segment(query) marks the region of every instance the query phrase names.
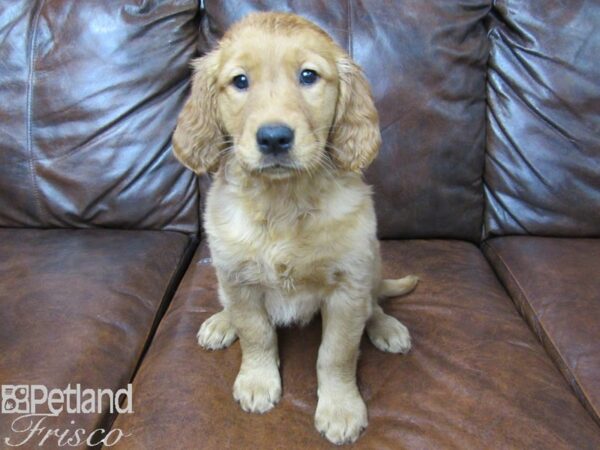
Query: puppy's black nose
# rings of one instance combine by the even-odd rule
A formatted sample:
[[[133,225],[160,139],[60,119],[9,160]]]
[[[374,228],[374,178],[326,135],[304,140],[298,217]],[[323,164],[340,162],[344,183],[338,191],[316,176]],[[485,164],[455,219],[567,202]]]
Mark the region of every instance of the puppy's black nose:
[[[261,152],[265,154],[275,155],[287,152],[291,149],[294,138],[294,131],[286,125],[266,125],[259,128],[256,135],[258,146]]]

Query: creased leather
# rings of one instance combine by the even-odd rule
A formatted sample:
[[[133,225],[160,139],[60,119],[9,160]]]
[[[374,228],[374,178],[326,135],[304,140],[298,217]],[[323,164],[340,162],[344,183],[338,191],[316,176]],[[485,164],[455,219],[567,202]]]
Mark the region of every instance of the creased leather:
[[[597,2],[580,0],[566,2],[558,1],[499,0],[494,3],[494,16],[490,28],[490,52],[488,78],[488,119],[485,179],[486,193],[485,235],[529,234],[551,236],[600,237],[600,66],[597,61],[600,53],[600,9]]]
[[[465,242],[432,240],[424,241],[382,241],[384,275],[389,278],[414,273],[422,279],[415,292],[403,298],[389,299],[383,308],[404,322],[412,334],[413,348],[407,356],[385,354],[375,349],[367,339],[363,339],[358,369],[359,387],[369,407],[369,427],[356,444],[347,447],[362,449],[473,449],[492,448],[545,449],[594,449],[600,447],[600,429],[579,402],[536,338],[521,318],[477,247]],[[119,415],[114,425],[130,432],[136,437],[115,447],[130,450],[158,448],[246,449],[330,449],[331,445],[314,430],[313,419],[316,403],[316,357],[321,333],[318,319],[304,329],[288,328],[279,331],[279,348],[283,386],[283,400],[271,411],[265,415],[249,414],[242,411],[232,398],[232,386],[240,364],[239,342],[222,351],[204,351],[196,342],[195,335],[202,322],[219,309],[215,275],[205,245],[197,253],[176,294],[134,383],[134,415]]]
[[[198,228],[198,198],[196,178],[177,162],[171,153],[170,137],[188,88],[190,58],[196,53],[198,32],[196,20],[197,4],[194,0],[161,2],[125,0],[119,2],[14,0],[0,3],[0,172],[0,227],[104,227],[158,229],[196,232]]]
[[[575,392],[594,418],[600,425],[600,326],[600,278],[598,274],[598,263],[600,259],[600,239],[563,239],[521,236],[496,238],[486,242],[483,248],[488,258],[522,314],[536,333]]]
[[[229,25],[250,12],[258,10],[277,10],[299,13],[314,21],[330,33],[339,44],[345,48],[363,68],[371,84],[380,118],[383,141],[380,155],[366,173],[367,181],[374,186],[379,233],[382,238],[447,237],[478,241],[481,236],[481,223],[483,212],[483,186],[481,178],[484,163],[485,125],[485,69],[488,46],[483,20],[492,5],[488,0],[471,0],[460,2],[411,0],[402,2],[314,1],[206,1],[206,12],[202,25],[205,50],[215,43]]]
[[[173,232],[109,230],[33,230],[4,228],[0,233],[0,384],[27,385],[40,384],[50,388],[64,388],[81,384],[82,388],[118,390],[129,382],[150,332],[153,321],[190,239],[187,235]],[[61,414],[55,418],[48,418],[44,424],[49,427],[74,429],[81,427],[88,433],[101,424],[106,424],[106,414]],[[24,436],[9,432],[15,415],[0,413],[0,434],[4,448],[4,438],[12,436],[18,443]],[[58,448],[49,443],[41,448]]]

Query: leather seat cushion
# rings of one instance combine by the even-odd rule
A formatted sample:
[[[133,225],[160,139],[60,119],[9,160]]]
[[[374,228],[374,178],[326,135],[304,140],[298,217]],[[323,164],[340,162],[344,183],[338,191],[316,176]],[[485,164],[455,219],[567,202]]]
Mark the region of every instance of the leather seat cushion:
[[[76,387],[98,389],[110,388],[114,390],[126,386],[132,377],[163,301],[171,294],[191,242],[188,236],[174,232],[142,231],[88,230],[0,229],[0,346],[2,353],[0,360],[0,384],[25,385],[39,384],[51,388]],[[112,418],[105,414],[63,414],[45,420],[44,425],[50,428],[83,428],[88,433],[100,426],[105,426]],[[11,426],[16,414],[0,414],[0,436],[18,442],[26,435],[11,433]]]
[[[600,423],[600,279],[598,272],[600,257],[600,239],[569,239],[530,237],[501,237],[488,241],[484,246],[485,252],[522,314],[539,337],[561,371],[595,419]]]
[[[405,297],[388,300],[385,309],[402,320],[412,332],[413,348],[407,356],[381,353],[364,338],[358,370],[359,386],[369,408],[369,426],[358,442],[357,448],[488,448],[491,442],[498,448],[600,448],[600,430],[582,406],[514,306],[477,247],[462,241],[382,241],[385,277],[399,277],[413,272],[422,279],[415,292]],[[230,449],[247,448],[325,449],[332,447],[313,427],[313,417],[317,400],[316,360],[320,336],[320,322],[316,320],[304,329],[288,328],[279,331],[283,398],[273,410],[263,415],[245,414],[232,399],[232,387],[240,362],[240,349],[238,341],[226,350],[211,352],[199,348],[195,335],[201,323],[219,309],[216,278],[205,246],[198,251],[173,300],[134,382],[134,413],[120,415],[113,425],[133,434],[114,447],[124,449],[173,448],[175,441],[178,448]]]

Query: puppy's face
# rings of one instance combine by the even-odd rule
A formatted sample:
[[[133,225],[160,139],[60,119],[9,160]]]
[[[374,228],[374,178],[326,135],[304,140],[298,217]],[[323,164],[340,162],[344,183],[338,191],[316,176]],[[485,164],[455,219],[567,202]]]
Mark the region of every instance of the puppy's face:
[[[296,34],[276,36],[258,32],[252,27],[247,27],[232,36],[221,49],[219,74],[217,78],[217,102],[219,114],[225,131],[233,141],[233,156],[249,171],[272,177],[283,177],[306,170],[310,170],[323,163],[328,136],[333,123],[338,95],[339,78],[332,47],[325,37],[310,29],[304,29]]]
[[[232,160],[250,174],[279,179],[314,173],[320,168],[361,171],[376,157],[380,142],[377,111],[374,106],[368,85],[360,69],[340,47],[320,28],[299,16],[279,13],[257,13],[249,16],[231,28],[215,50],[194,62],[195,71],[190,95],[180,115],[173,139],[175,154],[184,165],[199,173],[216,170],[223,159]]]

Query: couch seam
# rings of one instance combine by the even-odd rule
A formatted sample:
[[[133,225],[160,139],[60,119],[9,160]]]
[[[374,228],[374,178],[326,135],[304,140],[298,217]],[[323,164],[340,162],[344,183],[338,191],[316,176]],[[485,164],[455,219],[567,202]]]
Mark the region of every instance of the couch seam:
[[[149,349],[160,324],[173,298],[183,276],[200,241],[195,236],[189,236],[188,241],[180,256],[178,261],[171,272],[163,289],[164,293],[155,311],[154,319],[143,341],[143,348],[137,356],[135,366],[128,378],[128,383],[133,383]],[[116,413],[112,417],[110,421],[106,426],[106,432],[112,430],[113,426],[120,414]],[[162,309],[164,311],[162,315],[160,313]],[[177,276],[181,273],[181,277]]]
[[[483,161],[481,169],[481,190],[482,200],[481,223],[480,233],[478,237],[478,242],[483,242],[488,236],[488,231],[486,223],[487,211],[486,178],[486,171],[487,163],[489,124],[488,112],[489,74],[492,43],[489,37],[489,29],[486,25],[486,21],[493,11],[494,5],[494,0],[491,0],[488,11],[482,19],[483,25],[485,31],[487,44],[487,55],[485,64],[484,81],[484,122],[483,155]]]
[[[28,71],[26,97],[26,140],[27,150],[29,157],[29,165],[31,180],[33,188],[33,193],[38,212],[40,222],[44,222],[45,215],[41,203],[39,188],[35,171],[35,167],[33,151],[32,136],[32,109],[33,85],[35,81],[35,73],[34,69],[35,57],[35,43],[39,26],[39,21],[41,16],[41,12],[44,6],[45,0],[42,0],[38,8],[35,13],[32,24],[32,30],[28,44]]]
[[[178,261],[171,272],[163,289],[164,294],[155,312],[155,317],[153,322],[144,339],[144,347],[138,357],[138,362],[130,377],[130,383],[134,379],[149,348],[163,316],[159,317],[160,311],[164,307],[164,313],[169,305],[179,284],[176,280],[178,273],[184,274],[185,270],[189,264],[190,257],[198,246],[198,240],[194,237],[188,237],[188,241],[180,256]],[[188,262],[187,266],[183,267],[186,260]]]
[[[347,21],[347,41],[348,53],[351,58],[353,58],[353,48],[352,25],[352,16],[353,12],[352,7],[352,0],[347,0],[347,13],[346,17]]]
[[[576,395],[587,409],[591,411],[591,415],[595,422],[600,423],[600,411],[597,410],[590,400],[586,390],[580,382],[579,378],[571,369],[568,365],[562,353],[548,332],[542,321],[535,312],[521,284],[500,254],[486,241],[482,244],[489,250],[492,255],[505,269],[512,280],[515,284],[525,301],[521,303],[521,308],[525,308],[531,313],[530,317],[534,317],[544,337],[539,336],[541,343],[546,347],[543,340],[546,340],[560,360],[565,362],[562,371],[559,363],[555,361],[561,373],[564,371],[570,375],[575,382],[583,398],[582,400],[579,395]],[[567,383],[573,388],[572,383],[567,379]],[[532,323],[533,332],[537,335]],[[526,323],[531,321],[525,317]],[[510,295],[510,291],[506,285],[507,290]],[[517,301],[513,298],[513,302]]]

